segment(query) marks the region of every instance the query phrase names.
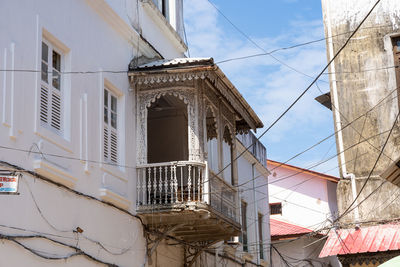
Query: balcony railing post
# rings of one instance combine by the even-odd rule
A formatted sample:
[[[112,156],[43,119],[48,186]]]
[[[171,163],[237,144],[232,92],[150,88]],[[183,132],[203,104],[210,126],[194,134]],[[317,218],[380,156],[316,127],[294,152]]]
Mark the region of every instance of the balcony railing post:
[[[175,167],[171,166],[170,167],[170,194],[171,196],[170,203],[174,203],[174,175],[173,168]]]
[[[180,173],[181,189],[180,187],[181,193],[181,202],[185,201],[184,200],[184,192],[183,177],[183,166],[181,166],[180,169],[181,170]]]
[[[192,166],[190,165],[188,165],[188,182],[187,186],[188,196],[188,201],[191,201],[191,186],[192,182],[191,173]]]
[[[142,172],[138,171],[137,172],[137,190],[136,195],[137,193],[136,202],[136,203],[138,207],[141,201],[140,198],[141,184],[141,180],[140,182],[141,178],[140,173]]]
[[[202,177],[201,182],[203,195],[202,200],[209,205],[210,203],[209,178],[208,165],[207,161],[206,163],[205,170],[203,170],[204,174]]]
[[[156,167],[153,167],[153,204],[156,204],[157,190],[157,183],[156,179],[157,181],[156,172]]]
[[[177,168],[174,164],[173,168],[174,178],[174,187],[175,199],[175,203],[178,202],[178,188],[177,173],[176,175],[177,170],[175,169]]]
[[[201,178],[203,174],[202,169],[201,167],[198,167],[197,170],[198,173],[197,178],[198,197],[198,201],[201,202],[201,195],[202,197],[201,190],[202,180]]]
[[[147,197],[147,203],[148,205],[151,204],[151,197],[150,199],[151,191],[151,167],[150,167],[146,170],[148,170],[148,176],[146,180],[147,180],[147,188],[148,192]]]
[[[158,201],[160,205],[162,202],[162,187],[163,189],[162,182],[162,168],[160,165],[159,170],[159,188],[158,186],[159,190],[159,201]]]
[[[141,174],[142,172],[141,180],[142,178],[142,191],[141,189],[142,197],[142,204],[147,204],[146,191],[146,170],[147,169],[143,168]]]
[[[168,177],[168,168],[169,167],[165,166],[165,177],[164,184],[165,196],[165,200],[164,204],[167,204],[168,202],[168,181],[167,183]]]

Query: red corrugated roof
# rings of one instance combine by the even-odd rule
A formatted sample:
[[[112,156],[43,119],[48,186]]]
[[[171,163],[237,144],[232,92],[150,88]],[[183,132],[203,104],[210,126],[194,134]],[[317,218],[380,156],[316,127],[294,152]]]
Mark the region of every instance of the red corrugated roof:
[[[272,239],[276,239],[285,237],[296,236],[309,233],[313,231],[312,230],[290,223],[270,218],[270,225],[271,237]]]
[[[329,236],[320,254],[321,258],[334,255],[340,255],[362,253],[395,250],[400,250],[400,225],[390,224],[384,224],[386,225],[381,225],[359,228],[361,229],[344,229],[336,230],[332,229],[329,234]]]

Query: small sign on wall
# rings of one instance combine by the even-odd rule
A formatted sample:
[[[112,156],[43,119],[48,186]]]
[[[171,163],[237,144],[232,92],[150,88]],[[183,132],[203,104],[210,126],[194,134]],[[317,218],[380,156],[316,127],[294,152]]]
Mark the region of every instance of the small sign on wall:
[[[20,175],[18,174],[8,174],[0,173],[0,194],[18,194],[18,186]]]

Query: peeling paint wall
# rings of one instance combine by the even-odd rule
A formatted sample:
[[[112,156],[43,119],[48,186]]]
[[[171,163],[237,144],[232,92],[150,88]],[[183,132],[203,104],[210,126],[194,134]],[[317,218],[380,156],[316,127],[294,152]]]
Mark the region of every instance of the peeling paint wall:
[[[381,1],[346,47],[335,60],[330,69],[331,96],[335,98],[334,89],[336,83],[339,106],[333,107],[333,111],[338,108],[339,112],[334,117],[336,129],[340,128],[336,124],[340,120],[343,131],[344,159],[339,159],[342,175],[344,171],[355,174],[358,193],[364,184],[385,142],[388,133],[399,111],[399,107],[396,90],[398,86],[396,83],[391,36],[400,35],[400,1]],[[399,144],[400,140],[400,129],[397,123],[386,147],[368,183],[359,197],[360,202],[372,192],[370,197],[360,205],[360,220],[365,221],[373,219],[387,219],[400,217],[400,211],[396,208],[400,203],[400,199],[394,197],[400,193],[398,187],[388,183],[381,185],[384,181],[379,176],[390,164],[400,156]],[[375,0],[359,0],[355,1],[339,0],[322,0],[323,16],[327,40],[328,62],[343,45],[352,32],[360,23],[375,3]],[[342,180],[339,184],[337,189],[339,214],[343,213],[353,200],[350,180]],[[353,221],[353,211],[347,216],[343,218],[344,223]],[[356,119],[350,126],[344,127]],[[337,143],[341,142],[336,135]]]

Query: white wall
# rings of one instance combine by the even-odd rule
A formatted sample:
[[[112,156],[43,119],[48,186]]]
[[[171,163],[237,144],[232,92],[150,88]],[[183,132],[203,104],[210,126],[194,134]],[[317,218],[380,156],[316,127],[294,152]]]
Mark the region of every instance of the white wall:
[[[71,246],[76,246],[95,258],[122,266],[142,266],[145,260],[145,245],[140,220],[112,206],[103,204],[99,200],[113,203],[131,213],[135,213],[135,165],[136,161],[135,140],[135,96],[131,91],[126,71],[131,60],[138,52],[149,57],[155,56],[143,42],[137,48],[137,35],[125,29],[131,28],[127,15],[132,16],[133,1],[102,0],[90,1],[73,0],[65,1],[41,0],[35,1],[25,0],[0,2],[0,69],[40,70],[42,36],[47,34],[47,38],[64,50],[66,67],[63,71],[93,71],[97,73],[73,74],[64,74],[62,90],[64,94],[64,135],[60,136],[40,125],[38,113],[40,82],[40,73],[22,71],[16,72],[0,72],[0,145],[11,149],[0,149],[0,160],[40,173],[54,182],[61,183],[76,191],[91,196],[85,197],[24,173],[20,188],[20,195],[1,195],[2,211],[8,216],[0,216],[0,233],[7,235],[43,235]],[[111,166],[103,163],[102,149],[103,89],[105,84],[119,97],[119,167]],[[19,266],[96,266],[96,262],[82,255],[65,260],[45,260],[29,252],[20,245],[5,240],[0,246],[0,265]],[[167,58],[182,56],[181,48],[160,32],[159,26],[147,15],[142,17],[141,25],[143,31],[148,31],[149,41]],[[67,256],[75,251],[70,248],[37,237],[20,241],[26,246],[45,255]],[[85,231],[81,234],[71,232],[78,226]],[[110,73],[106,71],[121,71],[121,73]],[[9,227],[16,227],[20,230],[13,230]],[[124,248],[128,250],[119,255]],[[31,151],[45,153],[27,153]],[[32,194],[37,202],[36,207]],[[56,157],[48,154],[61,155]]]
[[[270,240],[269,217],[268,192],[268,179],[266,170],[262,164],[252,155],[246,152],[244,155],[237,160],[238,168],[238,185],[244,185],[240,187],[240,198],[247,203],[247,223],[248,229],[247,229],[249,253],[253,256],[253,261],[256,262],[259,255],[259,246],[260,242],[263,243],[264,253],[264,260],[269,261],[269,249]],[[262,228],[263,226],[263,240],[259,240],[258,231],[258,213],[263,214]],[[254,179],[255,195],[253,188],[253,181]],[[237,141],[237,146],[243,146]],[[242,149],[239,149],[239,154]]]
[[[337,211],[336,200],[333,196],[336,185],[331,185],[333,182],[303,173],[299,170],[287,170],[284,166],[274,170],[275,174],[270,176],[269,193],[269,203],[282,203],[282,216],[278,215],[271,215],[279,219],[283,219],[301,226],[312,229],[317,229],[326,224],[327,219],[331,220],[335,212]]]

